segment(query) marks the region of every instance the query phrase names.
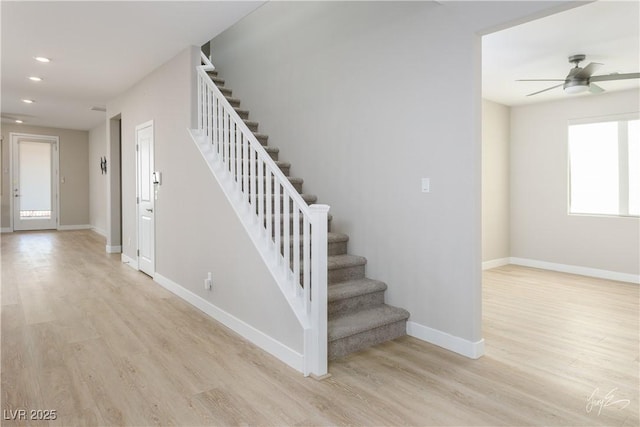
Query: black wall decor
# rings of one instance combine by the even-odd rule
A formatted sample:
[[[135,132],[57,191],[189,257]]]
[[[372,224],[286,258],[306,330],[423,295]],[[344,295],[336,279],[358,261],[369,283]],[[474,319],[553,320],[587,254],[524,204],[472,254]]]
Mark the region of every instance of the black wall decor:
[[[100,162],[101,173],[104,174],[108,173],[107,172],[107,161],[106,157],[101,157]]]

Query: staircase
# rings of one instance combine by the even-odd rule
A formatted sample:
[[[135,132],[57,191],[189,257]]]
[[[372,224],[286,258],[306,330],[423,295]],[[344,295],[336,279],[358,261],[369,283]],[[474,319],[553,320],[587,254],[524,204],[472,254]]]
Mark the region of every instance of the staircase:
[[[376,344],[403,336],[406,332],[406,324],[409,314],[406,310],[384,304],[384,296],[387,286],[382,282],[365,277],[366,258],[347,253],[347,246],[349,238],[346,234],[330,232],[331,215],[328,219],[327,249],[328,317],[327,333],[328,337],[328,359],[335,359]],[[239,99],[233,97],[232,91],[224,86],[225,82],[214,69],[206,72],[211,79],[254,135],[305,202],[311,204],[316,202],[317,197],[303,192],[303,179],[290,176],[290,164],[279,160],[279,149],[268,144],[269,136],[258,132],[259,123],[249,119],[249,111],[241,108]],[[292,248],[286,254],[303,253]],[[300,228],[292,226],[287,228],[292,232]],[[271,202],[272,209],[278,203]],[[286,221],[281,217],[280,222]],[[279,231],[285,227],[278,227]],[[285,253],[283,248],[280,253]]]

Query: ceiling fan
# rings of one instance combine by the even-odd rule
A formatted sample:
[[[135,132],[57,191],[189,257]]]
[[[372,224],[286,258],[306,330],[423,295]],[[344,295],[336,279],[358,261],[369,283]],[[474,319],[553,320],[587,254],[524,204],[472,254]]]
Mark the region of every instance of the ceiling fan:
[[[539,91],[531,93],[525,96],[532,96],[562,86],[565,92],[569,94],[574,94],[588,91],[592,93],[599,93],[605,90],[593,82],[640,78],[640,73],[614,74],[593,76],[597,69],[604,64],[591,62],[583,68],[578,65],[587,57],[583,54],[577,54],[569,57],[569,63],[576,64],[570,70],[568,75],[563,79],[525,79],[516,81],[560,81],[561,83]]]

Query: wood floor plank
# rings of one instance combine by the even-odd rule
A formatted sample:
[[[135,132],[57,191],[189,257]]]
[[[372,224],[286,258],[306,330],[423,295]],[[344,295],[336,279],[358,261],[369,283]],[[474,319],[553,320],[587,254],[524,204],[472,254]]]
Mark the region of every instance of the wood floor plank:
[[[104,253],[104,238],[88,230],[61,232],[25,232],[1,236],[1,409],[56,409],[58,417],[51,421],[3,420],[2,425],[146,426],[151,425],[215,425],[494,426],[640,426],[640,385],[639,314],[640,286],[516,266],[507,266],[483,272],[483,330],[486,352],[482,359],[472,360],[407,336],[331,362],[332,377],[322,382],[306,378],[172,294],[146,276],[121,263],[118,255]]]

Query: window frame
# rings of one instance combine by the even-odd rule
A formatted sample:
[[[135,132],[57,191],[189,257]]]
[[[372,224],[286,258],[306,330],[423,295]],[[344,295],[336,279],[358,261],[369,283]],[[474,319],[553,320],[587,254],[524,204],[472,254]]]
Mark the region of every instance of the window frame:
[[[629,214],[629,152],[628,121],[640,120],[640,111],[631,112],[611,115],[572,119],[568,120],[566,128],[567,180],[567,215],[572,216],[607,217],[634,218],[640,218],[640,214]],[[571,169],[570,130],[571,126],[580,125],[601,123],[618,122],[618,214],[613,214],[574,212],[571,211],[571,196],[572,192],[571,173]]]

